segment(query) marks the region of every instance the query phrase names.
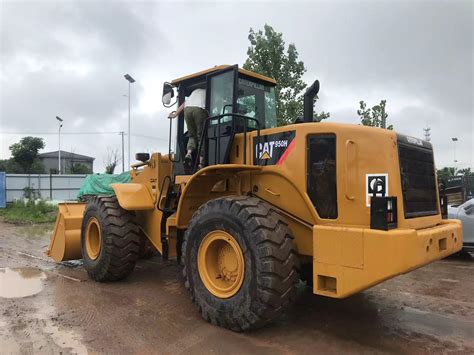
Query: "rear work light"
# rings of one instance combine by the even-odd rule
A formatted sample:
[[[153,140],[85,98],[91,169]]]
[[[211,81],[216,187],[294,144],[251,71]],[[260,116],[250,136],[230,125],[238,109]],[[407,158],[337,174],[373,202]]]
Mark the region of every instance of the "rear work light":
[[[370,223],[370,229],[386,230],[393,229],[397,227],[397,197],[375,197],[375,196],[371,198]]]

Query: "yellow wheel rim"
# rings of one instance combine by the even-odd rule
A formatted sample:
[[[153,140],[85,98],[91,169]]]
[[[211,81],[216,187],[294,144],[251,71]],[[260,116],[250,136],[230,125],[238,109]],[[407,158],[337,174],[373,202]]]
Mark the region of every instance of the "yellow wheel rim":
[[[198,251],[198,268],[199,274],[206,288],[215,296],[221,298],[229,298],[236,294],[239,290],[243,282],[244,276],[244,259],[242,251],[237,241],[231,235],[224,231],[216,230],[207,234],[202,241]]]
[[[87,254],[90,259],[95,260],[99,256],[101,248],[101,232],[100,225],[98,221],[95,217],[91,217],[87,223],[85,239],[86,250]]]

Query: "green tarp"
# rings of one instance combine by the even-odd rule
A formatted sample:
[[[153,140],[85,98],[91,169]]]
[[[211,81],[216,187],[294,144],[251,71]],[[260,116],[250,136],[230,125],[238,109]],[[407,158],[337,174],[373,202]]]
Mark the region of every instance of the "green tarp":
[[[115,195],[115,194],[110,184],[115,183],[128,183],[131,181],[130,172],[125,172],[121,174],[101,174],[91,175],[87,176],[78,193],[78,199],[86,195]]]

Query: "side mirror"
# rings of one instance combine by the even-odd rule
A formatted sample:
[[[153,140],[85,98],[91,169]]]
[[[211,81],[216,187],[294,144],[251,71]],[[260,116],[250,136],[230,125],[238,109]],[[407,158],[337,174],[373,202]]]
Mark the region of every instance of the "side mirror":
[[[171,102],[171,100],[174,96],[174,91],[173,86],[169,83],[165,82],[163,85],[163,90],[162,101],[165,106],[170,104]]]
[[[136,153],[135,158],[137,160],[143,162],[147,162],[150,158],[150,154],[148,153]]]

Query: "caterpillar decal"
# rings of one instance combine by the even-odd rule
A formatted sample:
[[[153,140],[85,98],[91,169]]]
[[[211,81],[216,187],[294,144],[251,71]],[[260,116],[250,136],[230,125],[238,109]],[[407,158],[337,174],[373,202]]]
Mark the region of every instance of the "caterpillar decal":
[[[281,132],[274,134],[260,136],[260,141],[258,141],[258,137],[254,137],[253,141],[254,149],[254,155],[253,164],[262,166],[273,165],[278,165],[282,164],[288,154],[290,153],[294,146],[295,131],[288,131],[284,132]]]

